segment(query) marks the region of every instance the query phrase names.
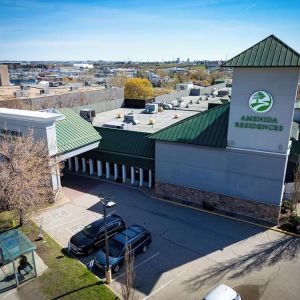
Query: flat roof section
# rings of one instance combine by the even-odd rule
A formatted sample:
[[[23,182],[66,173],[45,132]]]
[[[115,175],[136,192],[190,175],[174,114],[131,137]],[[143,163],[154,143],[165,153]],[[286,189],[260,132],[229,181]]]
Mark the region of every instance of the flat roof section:
[[[24,110],[16,109],[4,108],[0,108],[0,117],[13,119],[24,120],[34,121],[41,122],[55,121],[61,118],[61,114],[59,113],[48,112],[42,111],[36,111]]]
[[[26,96],[24,96],[17,98],[14,95],[14,93],[21,90],[20,86],[8,86],[0,87],[0,101],[3,100],[28,99],[26,98],[39,98],[58,95],[69,94],[75,93],[82,92],[96,91],[105,89],[105,87],[103,86],[83,86],[75,84],[68,84],[63,86],[55,87],[48,87],[48,93],[44,94],[40,94],[40,90],[44,87],[42,85],[36,84],[31,84],[29,89],[27,90],[26,91]],[[70,88],[72,87],[76,87],[71,92]]]
[[[101,127],[105,124],[112,124],[116,125],[124,123],[124,115],[128,114],[133,112],[136,118],[140,123],[136,125],[129,124],[123,129],[134,131],[153,133],[159,130],[169,126],[183,120],[184,119],[194,115],[202,111],[207,110],[207,100],[205,105],[198,110],[200,111],[182,110],[166,110],[153,114],[147,114],[143,113],[144,109],[140,109],[122,108],[116,109],[109,111],[98,113],[93,121],[93,126]],[[150,125],[150,119],[152,119],[156,122],[154,125]],[[179,114],[179,118],[175,118],[175,114]],[[123,117],[118,118],[119,113]]]

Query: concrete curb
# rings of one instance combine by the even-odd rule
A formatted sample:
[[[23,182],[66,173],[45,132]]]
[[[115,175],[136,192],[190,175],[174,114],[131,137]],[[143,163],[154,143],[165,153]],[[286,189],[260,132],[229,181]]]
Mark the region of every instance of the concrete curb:
[[[270,230],[288,235],[295,237],[300,238],[300,234],[297,234],[286,231],[280,229],[275,226],[271,227],[271,226],[264,225],[249,221],[229,216],[215,212],[210,211],[203,209],[187,205],[173,201],[164,199],[164,198],[154,196],[150,196],[151,198],[165,202],[175,205],[195,210],[202,212],[220,217],[225,218],[243,223],[244,223],[255,226]]]

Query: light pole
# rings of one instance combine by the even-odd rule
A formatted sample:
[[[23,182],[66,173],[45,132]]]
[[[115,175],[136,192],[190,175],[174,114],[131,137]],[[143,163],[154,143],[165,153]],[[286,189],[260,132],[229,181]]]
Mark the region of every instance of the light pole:
[[[116,204],[112,201],[107,201],[110,199],[105,200],[102,194],[99,194],[98,196],[103,208],[104,225],[105,239],[105,246],[106,260],[105,273],[106,279],[106,283],[109,284],[112,282],[111,270],[109,262],[109,252],[108,239],[106,222],[107,216],[107,212],[106,208],[111,208],[115,206]]]

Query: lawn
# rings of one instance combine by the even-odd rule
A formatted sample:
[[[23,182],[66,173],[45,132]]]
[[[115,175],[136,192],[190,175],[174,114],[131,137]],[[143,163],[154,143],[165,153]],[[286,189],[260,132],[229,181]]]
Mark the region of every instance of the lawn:
[[[19,290],[19,292],[21,299],[53,299],[74,299],[78,300],[83,299],[94,300],[92,299],[107,300],[118,299],[106,285],[104,284],[75,259],[64,255],[61,248],[51,237],[44,233],[44,241],[35,241],[38,235],[38,227],[34,224],[30,223],[27,225],[22,227],[22,230],[31,241],[33,241],[37,248],[36,252],[43,260],[48,267],[48,270],[41,276],[23,285]]]

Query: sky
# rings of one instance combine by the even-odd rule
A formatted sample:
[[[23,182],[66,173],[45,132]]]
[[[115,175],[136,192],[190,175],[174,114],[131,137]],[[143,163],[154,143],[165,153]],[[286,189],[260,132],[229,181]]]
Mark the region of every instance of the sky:
[[[230,58],[268,36],[274,34],[300,53],[300,0],[174,0],[170,1],[158,0],[112,0],[108,1],[60,0],[41,1],[33,0],[0,0],[0,60],[106,60],[161,61],[172,60],[178,57],[182,60],[206,60],[226,60]]]

